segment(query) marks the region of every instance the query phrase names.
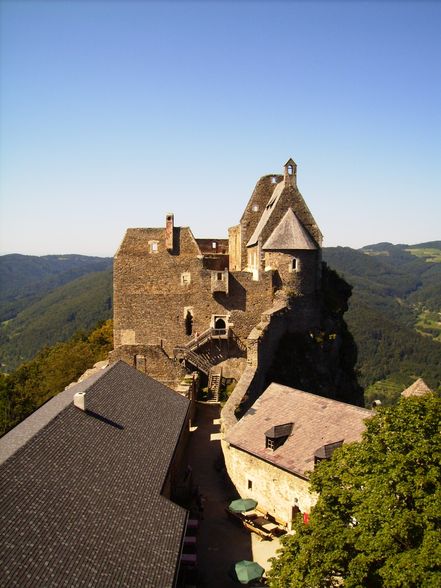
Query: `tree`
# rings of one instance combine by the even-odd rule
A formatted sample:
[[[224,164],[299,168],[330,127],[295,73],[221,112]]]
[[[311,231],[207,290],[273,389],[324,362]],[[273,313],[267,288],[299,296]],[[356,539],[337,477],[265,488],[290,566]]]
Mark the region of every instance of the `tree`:
[[[425,396],[401,399],[395,407],[380,408],[374,417],[368,420],[362,442],[345,445],[335,451],[331,460],[321,462],[311,475],[311,489],[319,493],[317,504],[312,510],[308,526],[299,521],[295,524],[295,533],[284,538],[278,558],[274,558],[269,576],[271,586],[322,588],[343,585],[347,588],[364,586],[393,588],[432,587],[441,586],[441,543],[440,538],[441,488],[441,399],[432,393]]]

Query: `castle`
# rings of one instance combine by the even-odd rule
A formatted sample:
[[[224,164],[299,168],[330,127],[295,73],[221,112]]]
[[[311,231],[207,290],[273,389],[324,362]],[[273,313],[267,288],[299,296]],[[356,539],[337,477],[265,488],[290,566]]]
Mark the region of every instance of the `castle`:
[[[279,321],[283,326],[272,330],[273,344],[287,329],[291,332],[316,329],[319,321],[319,292],[321,279],[321,251],[322,235],[297,186],[297,165],[289,158],[284,167],[284,173],[266,175],[259,179],[238,224],[228,230],[228,239],[199,239],[194,237],[191,228],[174,226],[174,214],[167,214],[164,228],[129,228],[114,258],[114,346],[111,361],[121,359],[172,387],[178,382],[184,365],[208,374],[217,363],[231,357],[247,357],[248,364],[258,363],[263,326],[283,315]]]

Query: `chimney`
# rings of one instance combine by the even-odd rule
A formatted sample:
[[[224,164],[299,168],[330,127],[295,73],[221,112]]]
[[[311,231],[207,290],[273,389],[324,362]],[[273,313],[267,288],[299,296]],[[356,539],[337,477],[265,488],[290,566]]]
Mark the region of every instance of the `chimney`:
[[[173,252],[174,246],[173,234],[174,232],[174,213],[167,213],[166,218],[165,237],[165,241],[166,249]]]
[[[80,409],[84,411],[86,411],[86,393],[84,392],[77,392],[74,396],[73,401],[74,405]]]

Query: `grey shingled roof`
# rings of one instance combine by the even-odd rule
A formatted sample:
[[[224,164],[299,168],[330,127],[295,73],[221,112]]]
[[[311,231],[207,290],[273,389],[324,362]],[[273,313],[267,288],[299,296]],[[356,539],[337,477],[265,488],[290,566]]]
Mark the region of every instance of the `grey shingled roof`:
[[[372,416],[372,411],[277,384],[272,383],[251,408],[230,431],[226,438],[228,443],[267,462],[304,477],[314,468],[314,454],[319,447],[345,439],[345,443],[360,440],[365,427],[364,420]],[[274,451],[265,447],[265,433],[269,427],[288,421],[293,422],[292,432],[284,444]]]
[[[310,250],[317,249],[316,245],[306,229],[303,226],[291,208],[288,208],[285,214],[263,246],[263,250]]]
[[[283,181],[277,184],[270,198],[268,203],[265,208],[253,234],[247,243],[247,247],[252,246],[256,244],[264,228],[268,222],[270,218],[272,213],[275,209],[278,201],[282,193],[285,188],[285,182]]]
[[[0,466],[0,516],[2,529],[0,547],[0,586],[46,586],[118,586],[169,587],[173,584],[188,512],[161,495],[163,485],[188,409],[189,401],[122,362],[118,362],[105,371],[87,387],[86,397],[91,414],[85,413],[70,403]]]

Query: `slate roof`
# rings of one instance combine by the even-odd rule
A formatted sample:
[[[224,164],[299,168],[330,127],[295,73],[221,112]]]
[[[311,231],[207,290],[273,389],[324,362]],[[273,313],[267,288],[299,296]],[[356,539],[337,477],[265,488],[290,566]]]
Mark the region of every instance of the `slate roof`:
[[[428,393],[431,393],[431,391],[422,378],[419,378],[409,387],[402,392],[401,396],[405,397],[416,396],[422,396]]]
[[[272,464],[298,475],[307,478],[307,472],[314,469],[314,453],[322,446],[342,440],[346,443],[360,440],[365,427],[364,420],[374,414],[369,410],[277,384],[272,383],[237,424],[233,426],[226,438],[229,444]],[[292,432],[284,444],[274,451],[265,447],[265,433],[271,427],[288,422],[293,422]]]
[[[286,182],[282,181],[277,184],[268,202],[256,227],[253,234],[247,243],[247,247],[252,246],[256,244],[264,228],[268,222],[270,218],[272,213],[275,209],[279,200],[281,195],[285,188],[285,183]]]
[[[89,414],[68,403],[0,466],[0,517],[2,530],[0,544],[0,586],[31,586],[118,586],[173,587],[188,512],[160,494],[188,411],[189,401],[158,382],[144,375],[122,362],[117,362],[92,381],[85,382]],[[75,386],[67,391],[72,395],[79,389]]]
[[[285,214],[263,246],[263,250],[311,250],[318,249],[312,238],[303,226],[291,208],[288,208]]]

